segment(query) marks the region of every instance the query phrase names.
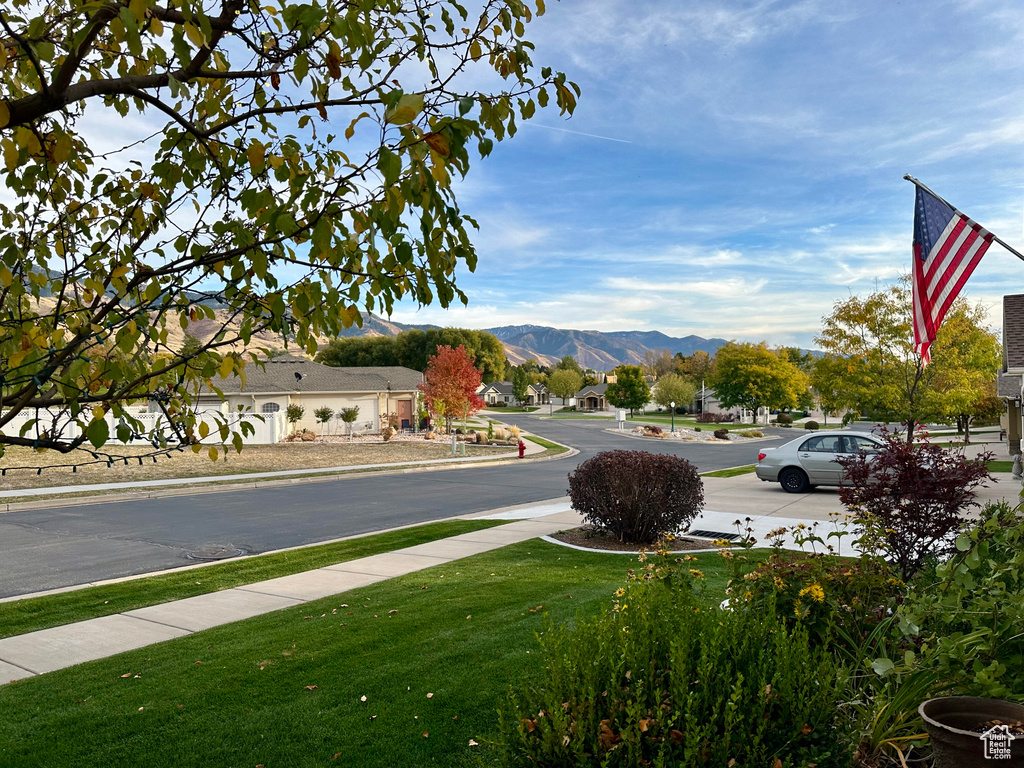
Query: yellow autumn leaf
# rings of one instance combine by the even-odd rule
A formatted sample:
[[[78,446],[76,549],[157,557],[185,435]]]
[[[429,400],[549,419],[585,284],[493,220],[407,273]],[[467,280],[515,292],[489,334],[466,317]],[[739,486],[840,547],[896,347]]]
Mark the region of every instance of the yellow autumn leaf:
[[[54,163],[62,164],[67,161],[70,155],[72,147],[71,138],[66,134],[62,134],[55,141],[52,155]],[[0,124],[2,124],[2,109],[0,109]]]
[[[219,369],[220,377],[225,379],[234,370],[234,361],[232,357],[228,356],[223,359]]]
[[[123,278],[130,271],[130,267],[125,265],[121,265],[114,268],[111,273],[111,277],[115,280]]]
[[[0,127],[3,127],[7,125],[10,119],[10,114],[8,105],[6,100],[2,100],[4,101],[0,101]]]
[[[146,17],[148,6],[147,0],[130,0],[129,9],[136,18],[141,21]]]
[[[184,31],[189,40],[198,47],[204,47],[206,44],[206,37],[196,24],[188,23],[184,23]]]
[[[424,99],[423,94],[404,94],[398,100],[393,109],[389,110],[386,116],[386,121],[391,124],[402,125],[412,122],[422,110],[424,105]]]
[[[247,150],[247,157],[252,171],[257,172],[263,168],[265,155],[265,147],[259,140],[253,140],[250,144]]]
[[[198,429],[200,437],[203,439],[207,437],[210,431],[210,428],[207,422],[203,421],[204,422],[200,422]]]
[[[13,141],[5,140],[3,143],[3,148],[4,160],[7,171],[13,171],[19,166],[19,151],[17,146]]]
[[[0,267],[0,285],[5,288],[10,287],[13,282],[13,275],[11,271],[5,267]]]
[[[18,367],[28,353],[28,350],[17,350],[8,357],[7,364],[7,369],[10,370]]]
[[[209,457],[212,461],[216,461],[218,456],[218,452],[216,447],[211,446],[208,453]]]

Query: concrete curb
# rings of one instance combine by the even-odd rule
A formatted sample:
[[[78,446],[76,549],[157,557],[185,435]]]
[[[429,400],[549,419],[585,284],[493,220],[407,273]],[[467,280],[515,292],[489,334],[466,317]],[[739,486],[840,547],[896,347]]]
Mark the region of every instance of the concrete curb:
[[[579,551],[602,554],[609,554],[628,555],[635,556],[640,554],[640,551],[625,551],[590,548],[580,546],[561,541],[547,535],[544,535],[537,538],[549,543]],[[681,555],[701,553],[711,553],[719,551],[722,548],[711,548],[709,549],[697,549],[689,550],[671,551],[670,554],[677,555]]]
[[[746,438],[742,441],[719,441],[717,438],[713,440],[699,440],[693,439],[692,441],[676,440],[672,438],[658,438],[635,434],[630,431],[613,429],[603,429],[604,432],[639,440],[653,441],[671,444],[672,442],[683,444],[690,443],[704,445],[737,445],[747,443],[752,443],[769,440],[776,440],[781,439],[781,436],[771,436],[767,435],[761,438]]]
[[[499,465],[540,462],[570,458],[579,453],[578,449],[548,440],[567,449],[566,452],[553,456],[526,458],[475,459],[472,463],[431,466],[398,464],[396,469],[337,471],[331,474],[329,468],[324,475],[308,475],[270,480],[246,482],[235,482],[225,481],[222,485],[212,481],[209,486],[186,486],[193,481],[186,477],[181,480],[182,487],[163,487],[159,490],[126,491],[122,493],[77,495],[72,497],[43,499],[38,501],[0,503],[0,514],[38,509],[70,507],[201,494],[207,494],[293,485],[301,483],[326,482],[352,478],[453,470],[462,470]],[[65,493],[74,494],[73,486]]]

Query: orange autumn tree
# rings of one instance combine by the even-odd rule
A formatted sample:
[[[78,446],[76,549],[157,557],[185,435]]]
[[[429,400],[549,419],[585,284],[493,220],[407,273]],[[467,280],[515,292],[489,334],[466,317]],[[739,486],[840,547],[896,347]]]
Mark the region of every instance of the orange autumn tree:
[[[483,400],[475,393],[482,381],[481,371],[475,367],[474,360],[462,345],[455,348],[440,344],[435,355],[429,357],[424,382],[418,386],[423,393],[429,412],[437,419],[444,418],[446,432],[450,432],[454,417],[464,417],[474,414],[484,406]]]

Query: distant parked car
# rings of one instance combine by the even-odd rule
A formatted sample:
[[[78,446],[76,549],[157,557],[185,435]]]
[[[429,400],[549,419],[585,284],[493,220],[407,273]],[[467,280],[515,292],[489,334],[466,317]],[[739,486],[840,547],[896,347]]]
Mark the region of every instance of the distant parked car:
[[[758,455],[758,461],[755,471],[757,478],[767,482],[779,482],[783,489],[790,493],[803,493],[817,485],[838,486],[842,478],[843,469],[837,460],[840,456],[853,454],[862,451],[873,452],[882,447],[882,443],[872,435],[854,431],[829,431],[799,438],[776,448],[762,448]]]

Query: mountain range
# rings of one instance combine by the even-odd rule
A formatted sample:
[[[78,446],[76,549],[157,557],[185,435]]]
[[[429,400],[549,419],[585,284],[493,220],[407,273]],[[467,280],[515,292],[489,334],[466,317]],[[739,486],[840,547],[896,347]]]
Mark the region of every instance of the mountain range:
[[[699,349],[713,355],[718,348],[728,342],[718,337],[709,339],[694,335],[683,337],[672,337],[657,331],[628,331],[606,332],[587,330],[571,330],[535,325],[515,325],[481,329],[493,334],[504,344],[507,357],[514,364],[520,364],[531,358],[548,367],[567,355],[572,355],[582,367],[605,372],[621,364],[640,364],[646,351],[659,352],[666,349],[672,354],[691,355]],[[372,335],[396,335],[400,332],[415,329],[423,330],[437,326],[404,324],[382,318],[372,314],[364,318],[363,326],[350,328],[343,335],[349,337]]]

